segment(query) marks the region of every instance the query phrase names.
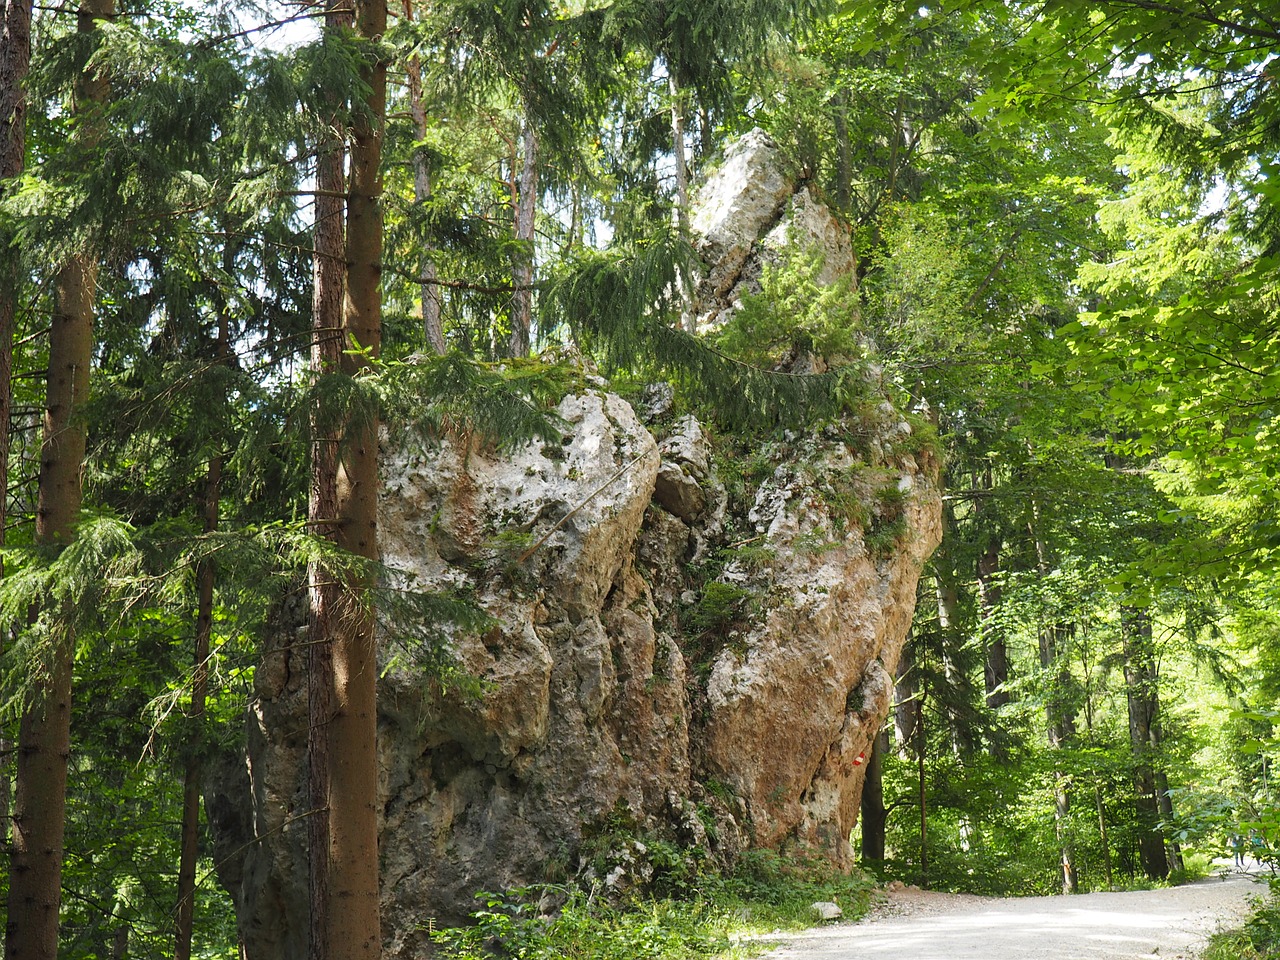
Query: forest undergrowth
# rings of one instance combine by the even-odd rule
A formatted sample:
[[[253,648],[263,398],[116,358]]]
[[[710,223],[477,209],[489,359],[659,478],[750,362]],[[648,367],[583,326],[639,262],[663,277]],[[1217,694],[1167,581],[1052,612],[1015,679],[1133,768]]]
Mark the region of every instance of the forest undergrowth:
[[[473,913],[474,926],[442,930],[434,934],[444,960],[483,960],[496,954],[532,960],[692,960],[711,957],[732,960],[759,955],[771,945],[763,935],[803,929],[821,921],[813,906],[817,902],[837,903],[847,921],[864,915],[869,907],[877,883],[859,870],[846,875],[823,863],[793,861],[764,850],[746,853],[731,874],[700,867],[696,858],[684,857],[666,858],[667,868],[659,872],[644,894],[619,897],[600,884],[536,885],[501,894],[477,893],[481,908]]]

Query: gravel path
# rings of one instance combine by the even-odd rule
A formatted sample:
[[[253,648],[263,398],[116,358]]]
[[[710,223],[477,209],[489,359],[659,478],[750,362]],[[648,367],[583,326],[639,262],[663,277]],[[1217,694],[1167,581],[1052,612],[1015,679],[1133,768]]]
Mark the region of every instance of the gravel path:
[[[825,926],[788,939],[786,945],[767,955],[769,960],[858,960],[881,957],[902,960],[1150,960],[1193,960],[1205,946],[1207,935],[1244,917],[1251,899],[1265,895],[1266,887],[1258,876],[1234,874],[1224,879],[1212,878],[1184,886],[1150,891],[999,899],[921,891],[910,887],[891,891],[870,916],[857,923]]]

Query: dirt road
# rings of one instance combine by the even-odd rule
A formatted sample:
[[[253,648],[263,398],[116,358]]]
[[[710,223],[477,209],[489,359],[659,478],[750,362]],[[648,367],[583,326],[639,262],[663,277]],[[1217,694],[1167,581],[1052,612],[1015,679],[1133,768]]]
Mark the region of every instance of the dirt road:
[[[1249,900],[1267,893],[1261,878],[1237,874],[1224,879],[1213,878],[1180,887],[1149,891],[1086,894],[1078,896],[997,899],[919,891],[911,888],[894,891],[869,917],[857,923],[826,926],[789,939],[788,944],[767,955],[769,960],[873,960],[878,957],[899,960],[1155,960],[1191,960],[1199,955],[1209,934],[1247,914]]]

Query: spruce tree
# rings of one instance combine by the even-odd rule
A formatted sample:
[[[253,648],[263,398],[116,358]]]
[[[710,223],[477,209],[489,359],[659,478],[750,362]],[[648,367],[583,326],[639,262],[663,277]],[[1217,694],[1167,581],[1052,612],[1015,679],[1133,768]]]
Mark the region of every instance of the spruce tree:
[[[311,913],[310,956],[316,958],[375,958],[380,955],[376,684],[378,673],[372,599],[372,564],[377,561],[377,411],[366,396],[338,412],[326,408],[326,389],[319,389],[312,418],[312,476],[309,519],[316,533],[367,564],[340,570],[316,564],[311,568],[311,658],[309,676],[309,742]],[[353,19],[337,3],[326,9],[325,42],[341,43],[352,28],[361,48],[360,99],[351,106],[349,127],[338,122],[340,100],[330,96],[329,136],[318,152],[312,364],[318,385],[344,380],[351,384],[377,360],[381,346],[382,152],[385,119],[386,65],[380,47],[387,16],[385,0],[356,3]],[[342,144],[349,131],[350,174],[344,189]]]
[[[0,200],[4,200],[11,184],[21,175],[25,164],[26,79],[30,64],[31,5],[29,0],[5,0],[0,31]],[[8,474],[12,396],[13,342],[21,285],[20,259],[12,231],[0,220],[0,547],[4,546],[7,523]],[[0,557],[0,576],[3,576],[3,561]]]
[[[334,715],[328,727],[332,765],[330,808],[332,891],[328,936],[329,956],[335,960],[375,960],[381,953],[379,887],[377,733],[376,691],[378,674],[374,613],[370,595],[375,582],[372,567],[379,558],[377,528],[379,427],[376,406],[371,405],[346,423],[338,468],[339,545],[348,552],[369,562],[363,571],[351,575],[343,585],[342,609],[343,629],[334,649]],[[353,111],[346,229],[347,277],[342,325],[348,342],[341,370],[351,378],[367,373],[380,354],[382,335],[382,151],[386,109],[387,63],[380,47],[387,24],[387,0],[356,0],[355,32],[362,44],[361,88],[365,93]]]
[[[30,32],[31,8],[28,0],[5,0],[0,28],[0,202],[7,197],[10,185],[22,174],[25,163],[25,89],[30,60]],[[15,326],[22,284],[21,261],[13,232],[0,218],[0,549],[5,545],[8,522],[9,470],[11,441],[13,350]],[[0,828],[3,832],[4,862],[8,864],[10,795],[10,740],[0,733]],[[5,638],[0,631],[0,656],[5,651]],[[0,553],[0,580],[4,575],[4,560]]]
[[[45,660],[47,677],[24,710],[19,733],[6,955],[11,960],[57,960],[67,772],[69,759],[73,660],[75,640],[72,609],[34,611],[50,624],[49,648]],[[77,251],[59,269],[55,279],[35,535],[37,544],[56,554],[75,539],[82,500],[81,480],[87,431],[81,411],[88,396],[90,367],[93,359],[95,302],[98,272],[97,252],[91,249]],[[100,133],[109,93],[108,77],[87,56],[76,84],[73,107],[81,147],[92,148]],[[77,12],[77,31],[84,40],[97,34],[100,23],[114,15],[114,0],[86,0]]]
[[[311,808],[308,821],[309,867],[309,958],[323,960],[328,956],[331,878],[331,755],[329,725],[335,711],[333,663],[333,650],[342,629],[339,584],[333,571],[317,560],[309,564],[308,743],[308,792]],[[313,229],[313,283],[311,345],[311,369],[317,388],[338,375],[343,347],[343,301],[346,273],[345,226],[345,104],[338,90],[321,93],[326,113],[321,119],[322,139],[316,150],[316,188]],[[314,535],[337,544],[339,519],[337,489],[340,430],[335,414],[325,408],[320,393],[312,400],[308,521]],[[340,1],[326,6],[323,44],[343,44],[351,23],[351,15]]]

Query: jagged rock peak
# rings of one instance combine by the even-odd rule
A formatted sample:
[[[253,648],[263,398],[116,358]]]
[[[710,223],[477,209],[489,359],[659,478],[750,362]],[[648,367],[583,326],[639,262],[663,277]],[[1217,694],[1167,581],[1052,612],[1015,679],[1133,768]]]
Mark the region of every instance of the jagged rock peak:
[[[855,278],[857,265],[848,228],[819,197],[814,187],[787,174],[780,150],[765,132],[757,128],[729,144],[721,163],[713,169],[693,199],[690,223],[705,271],[697,286],[694,309],[700,331],[715,330],[739,306],[744,292],[759,292],[759,278],[766,265],[777,266],[787,255],[820,257],[823,265],[817,280],[829,284],[842,277]]]

